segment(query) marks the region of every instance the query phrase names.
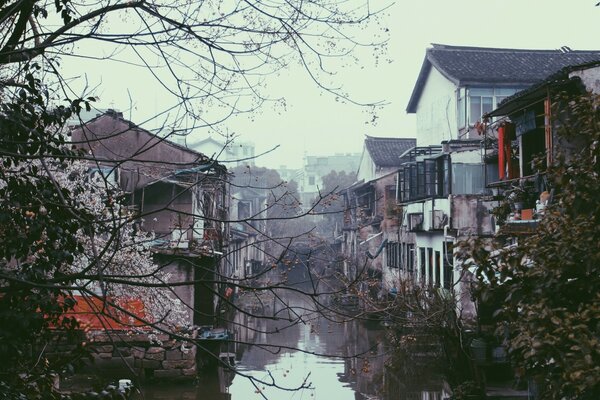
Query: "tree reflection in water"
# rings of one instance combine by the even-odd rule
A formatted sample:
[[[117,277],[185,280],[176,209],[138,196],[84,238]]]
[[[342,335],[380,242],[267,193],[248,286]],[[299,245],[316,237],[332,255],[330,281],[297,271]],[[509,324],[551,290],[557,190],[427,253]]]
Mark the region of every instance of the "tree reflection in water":
[[[268,316],[276,315],[283,318],[278,320],[258,317],[256,308],[248,314],[238,312],[229,326],[235,334],[235,347],[230,349],[235,353],[237,375],[223,368],[219,368],[201,379],[197,385],[147,388],[145,392],[145,399],[154,400],[163,399],[210,400],[233,399],[238,400],[267,398],[276,400],[285,399],[372,399],[441,400],[446,396],[441,388],[443,380],[432,373],[436,368],[418,370],[420,375],[409,374],[403,377],[397,371],[393,373],[384,366],[390,350],[385,340],[386,332],[382,326],[367,326],[359,320],[336,322],[316,312],[306,300],[289,293],[285,298],[292,309],[288,309],[277,300],[271,299],[259,310]],[[268,381],[273,379],[282,389],[260,384],[256,387],[244,375]],[[300,316],[300,321],[290,326],[287,313],[293,320]],[[304,384],[310,384],[309,388],[294,390]],[[410,366],[404,370],[411,370]]]

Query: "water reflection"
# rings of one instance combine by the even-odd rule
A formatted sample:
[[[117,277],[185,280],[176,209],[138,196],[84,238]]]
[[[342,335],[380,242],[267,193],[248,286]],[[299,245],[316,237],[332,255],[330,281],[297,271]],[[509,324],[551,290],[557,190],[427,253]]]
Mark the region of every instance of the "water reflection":
[[[401,377],[386,370],[385,363],[390,349],[385,339],[385,329],[379,326],[368,327],[358,320],[338,322],[320,312],[316,312],[310,302],[298,296],[287,295],[284,301],[289,304],[290,309],[275,298],[267,298],[258,309],[255,304],[248,304],[250,314],[237,313],[229,328],[235,333],[235,346],[226,350],[235,353],[237,375],[220,367],[212,376],[206,376],[196,385],[171,387],[147,388],[144,397],[151,400],[166,399],[212,400],[223,399],[262,399],[263,395],[270,399],[371,399],[442,400],[443,396],[441,379],[429,376],[426,372],[419,376]],[[256,313],[264,313],[264,317],[259,317]],[[384,387],[389,393],[385,394]]]

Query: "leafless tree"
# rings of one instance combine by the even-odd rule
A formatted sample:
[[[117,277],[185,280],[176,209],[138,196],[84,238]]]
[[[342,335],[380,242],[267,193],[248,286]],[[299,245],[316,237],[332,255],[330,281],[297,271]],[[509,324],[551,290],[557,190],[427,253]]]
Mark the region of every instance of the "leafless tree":
[[[5,322],[13,321],[15,311],[28,311],[32,319],[43,310],[48,318],[23,343],[31,349],[55,327],[73,328],[77,323],[63,316],[73,310],[75,293],[98,313],[131,328],[150,327],[174,340],[191,341],[201,348],[201,342],[179,325],[177,312],[190,315],[206,314],[181,294],[180,287],[201,287],[217,302],[208,315],[215,323],[236,324],[220,311],[254,312],[231,300],[230,288],[260,301],[265,292],[286,310],[286,315],[260,313],[263,318],[286,321],[290,325],[305,323],[302,314],[281,295],[283,289],[308,297],[311,310],[337,319],[325,296],[341,291],[327,246],[316,245],[310,227],[286,234],[285,225],[315,212],[318,202],[309,210],[300,211],[294,193],[277,181],[253,188],[267,192],[266,201],[246,216],[227,215],[232,188],[223,166],[213,158],[199,155],[195,159],[177,160],[152,158],[153,151],[168,142],[169,137],[203,127],[214,127],[234,114],[254,111],[271,98],[261,90],[267,76],[298,62],[320,88],[352,101],[350,96],[329,80],[340,57],[350,57],[355,46],[384,45],[384,38],[370,37],[362,43],[361,26],[379,17],[367,1],[186,1],[164,2],[150,1],[43,2],[32,0],[17,0],[0,3],[0,95],[2,99],[0,153],[5,161],[0,171],[4,227],[0,232],[0,240],[6,249],[0,258],[0,301]],[[123,154],[99,157],[97,149],[111,139],[121,140],[125,135],[146,130],[132,124],[97,138],[90,126],[80,119],[81,133],[75,140],[64,126],[84,108],[91,108],[97,88],[89,88],[85,79],[66,79],[60,64],[77,58],[94,59],[100,66],[131,65],[150,72],[171,100],[166,110],[145,123],[164,130]],[[189,243],[184,254],[169,247],[159,251],[156,240],[174,240],[148,228],[153,217],[173,212],[192,230],[202,229],[203,243]],[[242,248],[228,249],[230,229],[235,223],[248,227],[256,239],[246,246],[262,253],[260,266],[236,276],[226,267]],[[135,208],[138,189],[167,182],[174,191],[161,205],[145,212]],[[2,380],[19,392],[32,379],[19,373],[40,367],[43,350],[32,361],[2,370]],[[147,296],[146,306],[154,305],[159,314],[142,315],[120,299],[128,291],[135,296]],[[146,178],[146,186],[134,184],[125,192],[109,178],[116,172]],[[188,265],[194,276],[179,280],[168,275],[177,256],[179,265]],[[292,286],[285,276],[293,266],[303,267],[304,285]],[[190,252],[214,259],[212,266],[195,262]],[[188,211],[180,206],[186,197],[197,206]],[[0,336],[5,339],[15,333],[7,324]],[[4,352],[15,360],[22,350]],[[182,310],[169,309],[170,301],[182,305]],[[283,221],[275,233],[268,224]],[[274,379],[257,383],[280,386]],[[90,178],[89,171],[99,170],[100,175]],[[282,347],[262,344],[274,352]],[[35,297],[42,292],[48,301]]]

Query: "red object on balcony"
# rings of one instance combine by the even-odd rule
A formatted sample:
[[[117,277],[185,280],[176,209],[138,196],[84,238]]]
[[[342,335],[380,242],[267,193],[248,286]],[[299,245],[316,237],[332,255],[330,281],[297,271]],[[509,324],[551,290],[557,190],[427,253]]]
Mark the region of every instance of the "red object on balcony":
[[[517,178],[519,172],[512,165],[512,159],[511,142],[515,137],[515,125],[511,123],[506,123],[498,128],[498,156],[499,178],[500,180]]]
[[[499,179],[504,180],[506,175],[505,164],[505,154],[504,152],[506,136],[505,133],[505,126],[503,125],[498,128],[498,159]]]

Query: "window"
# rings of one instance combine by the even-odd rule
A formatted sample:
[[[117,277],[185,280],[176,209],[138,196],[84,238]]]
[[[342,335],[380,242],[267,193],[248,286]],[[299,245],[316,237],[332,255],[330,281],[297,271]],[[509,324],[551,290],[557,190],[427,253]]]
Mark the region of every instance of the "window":
[[[481,121],[481,116],[492,111],[494,107],[494,89],[478,89],[474,88],[469,90],[469,123],[474,125],[477,121]]]
[[[450,192],[450,157],[446,155],[405,165],[403,169],[398,172],[398,198],[399,202],[406,202],[418,199],[433,197],[446,197]]]
[[[490,112],[496,108],[505,99],[523,88],[460,88],[457,92],[457,118],[458,128],[465,128],[467,122],[472,125],[481,120],[482,115]]]
[[[397,190],[396,188],[397,199],[396,197],[397,202],[402,202],[404,197],[404,170],[399,170],[397,176]]]
[[[435,285],[436,287],[440,287],[441,283],[441,258],[440,251],[435,251]]]
[[[407,271],[412,274],[414,271],[414,254],[415,250],[414,248],[414,244],[407,244],[406,256],[407,258],[407,263],[406,268],[407,266]]]
[[[248,201],[239,201],[238,204],[238,220],[243,220],[247,219],[251,217],[251,203]]]
[[[466,122],[465,118],[466,114],[466,89],[461,87],[458,91],[457,110],[458,121],[458,126],[459,128],[463,128],[465,126]]]
[[[420,278],[422,283],[424,284],[426,280],[425,281],[426,273],[426,250],[423,246],[419,248],[420,256]]]
[[[418,197],[425,197],[426,192],[425,183],[425,163],[423,162],[417,162],[416,166],[417,172],[417,193],[416,193]]]
[[[449,196],[450,192],[450,160],[449,156],[445,156],[437,159],[436,172],[436,195],[443,197]]]
[[[425,192],[426,196],[430,197],[436,195],[436,160],[432,159],[424,161],[425,168],[424,172],[425,188]]]
[[[411,199],[415,199],[418,198],[418,179],[417,168],[416,164],[412,164],[409,168],[410,174],[410,180],[409,195]]]
[[[395,242],[388,242],[386,245],[386,250],[387,266],[390,268],[399,268],[399,243]]]
[[[406,167],[402,172],[403,176],[402,182],[403,180],[402,199],[404,201],[408,201],[411,197],[410,198],[411,190],[411,183],[410,174],[411,172],[410,167]]]
[[[315,185],[315,177],[313,176],[309,176],[308,181],[310,186],[311,184],[311,186]]]
[[[443,266],[444,270],[443,272],[444,278],[443,287],[450,290],[453,285],[453,242],[445,242],[444,251],[444,255]]]
[[[402,243],[401,252],[401,258],[400,263],[401,261],[401,269],[405,269],[404,268],[406,264],[406,253],[407,245],[406,243]]]
[[[452,163],[452,176],[453,180],[452,185],[452,194],[479,194],[483,192],[485,188],[485,179],[484,172],[485,166],[481,164]]]
[[[428,253],[428,277],[427,281],[429,285],[433,285],[433,251],[432,247],[427,249]]]

